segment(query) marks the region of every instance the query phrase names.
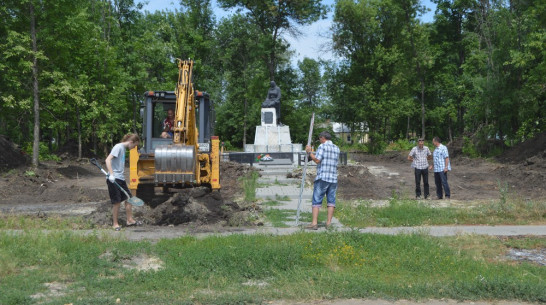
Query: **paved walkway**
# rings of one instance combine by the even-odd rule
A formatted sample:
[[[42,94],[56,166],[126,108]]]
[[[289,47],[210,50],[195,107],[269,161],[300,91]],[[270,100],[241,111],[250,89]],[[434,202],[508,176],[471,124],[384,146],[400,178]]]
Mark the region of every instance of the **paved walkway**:
[[[259,164],[254,167],[262,170],[258,183],[263,186],[256,189],[256,197],[265,200],[274,200],[281,204],[268,207],[262,207],[265,209],[269,208],[273,209],[290,210],[297,211],[300,195],[300,191],[302,199],[300,206],[300,212],[312,213],[311,203],[313,191],[311,187],[306,187],[301,191],[301,178],[287,178],[287,173],[291,172],[298,166],[294,165],[269,165]],[[296,225],[296,211],[293,217],[286,224],[292,227]],[[331,223],[338,227],[343,227],[334,216]],[[316,167],[309,162],[308,170]],[[300,225],[301,223],[301,215],[300,217]]]

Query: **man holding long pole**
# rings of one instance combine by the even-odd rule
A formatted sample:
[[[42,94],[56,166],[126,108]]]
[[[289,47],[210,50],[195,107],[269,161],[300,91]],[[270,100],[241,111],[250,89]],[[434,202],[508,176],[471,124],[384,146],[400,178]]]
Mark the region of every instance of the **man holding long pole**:
[[[317,175],[314,182],[314,186],[312,204],[312,223],[306,228],[312,230],[318,230],[318,215],[325,195],[327,199],[327,206],[328,212],[326,226],[327,230],[330,227],[335,207],[337,186],[337,168],[340,151],[338,147],[331,142],[331,136],[328,132],[324,131],[319,134],[319,140],[321,144],[314,155],[310,145],[306,145],[306,152],[310,154],[310,159],[317,164]]]

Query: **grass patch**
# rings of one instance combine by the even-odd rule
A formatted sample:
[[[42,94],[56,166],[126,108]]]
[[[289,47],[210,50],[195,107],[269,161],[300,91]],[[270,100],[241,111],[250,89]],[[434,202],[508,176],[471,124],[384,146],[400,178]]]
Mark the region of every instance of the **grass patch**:
[[[295,219],[297,212],[296,210],[286,210],[272,209],[268,209],[264,211],[265,218],[275,227],[289,227],[285,222],[291,221],[295,221]],[[312,219],[312,213],[308,212],[300,212],[300,216],[299,221],[302,223],[311,223]],[[327,218],[327,209],[324,208],[319,211],[318,222],[320,224],[326,222]]]
[[[274,185],[283,186],[287,186],[290,185],[286,183],[282,183],[277,180],[279,179],[275,179],[274,184]]]
[[[285,223],[287,222],[294,219],[295,215],[296,215],[295,211],[291,210],[290,210],[268,209],[264,211],[265,218],[266,216],[267,221],[271,223],[273,227],[290,227]]]
[[[67,217],[56,215],[42,217],[27,215],[13,215],[0,213],[0,229],[22,229],[20,230],[33,229],[62,230],[68,228],[77,230],[88,229],[95,229],[96,225],[92,222],[81,217],[73,216],[75,217]]]
[[[483,240],[461,240],[415,235],[388,236],[353,232],[302,233],[285,236],[251,235],[234,235],[226,237],[209,237],[201,239],[186,237],[154,243],[130,241],[110,238],[97,234],[82,236],[66,231],[45,234],[34,230],[16,235],[0,231],[0,304],[68,304],[114,304],[118,297],[125,304],[238,304],[264,303],[270,300],[308,300],[357,298],[418,299],[497,300],[501,299],[540,302],[546,302],[546,268],[526,263],[513,263],[492,260],[489,253],[481,251],[483,258],[475,258],[476,247],[483,244]],[[164,266],[157,271],[141,271],[125,268],[127,261],[143,256],[157,258]],[[65,288],[61,294],[51,295],[44,283],[60,282]],[[502,247],[502,242],[493,238],[486,241],[494,246]],[[29,297],[41,292],[44,296],[36,300]]]
[[[318,219],[318,224],[325,223],[326,223],[327,217],[327,209],[325,208],[321,208],[319,212]],[[300,222],[307,222],[311,223],[312,221],[312,213],[310,212],[301,212],[300,215]]]
[[[383,227],[402,226],[437,225],[462,224],[485,224],[489,225],[512,224],[533,224],[546,222],[546,202],[542,201],[516,200],[500,200],[496,202],[483,203],[476,207],[431,207],[429,202],[410,200],[403,200],[395,198],[389,201],[388,207],[372,207],[371,202],[354,205],[349,202],[340,202],[336,210],[336,216],[344,225],[355,227],[381,226]]]
[[[242,183],[244,194],[244,200],[247,202],[255,202],[256,200],[256,189],[258,186],[258,180],[259,176],[258,172],[254,171],[251,171],[251,172],[244,176],[240,178],[239,178]]]
[[[288,201],[292,200],[286,195],[282,196],[279,196],[277,193],[275,196],[276,197],[275,200],[280,201]]]
[[[275,200],[268,200],[263,202],[262,201],[262,205],[271,207],[274,206],[278,206],[282,204],[279,201]]]

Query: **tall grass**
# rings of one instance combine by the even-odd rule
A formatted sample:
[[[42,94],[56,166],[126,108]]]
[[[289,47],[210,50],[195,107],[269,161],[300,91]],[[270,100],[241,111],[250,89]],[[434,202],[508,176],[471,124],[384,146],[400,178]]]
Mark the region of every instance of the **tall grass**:
[[[384,226],[384,227],[395,226],[444,225],[455,224],[487,224],[491,225],[506,224],[523,224],[546,223],[546,201],[534,201],[517,199],[509,200],[503,197],[499,201],[485,202],[476,207],[461,208],[449,207],[432,207],[429,202],[411,200],[391,199],[388,206],[382,207],[373,207],[371,202],[365,202],[356,205],[350,202],[340,202],[336,210],[336,217],[345,225],[353,227]]]
[[[254,171],[251,171],[246,175],[240,178],[240,179],[242,183],[244,194],[244,200],[247,202],[255,202],[256,200],[256,189],[258,186],[258,180],[259,176],[258,172]]]
[[[0,229],[20,229],[24,230],[33,229],[64,229],[68,228],[81,230],[82,229],[93,229],[97,227],[93,222],[83,217],[73,216],[67,217],[58,215],[44,216],[20,215],[7,213],[5,214],[0,212]]]
[[[535,302],[546,302],[546,268],[525,263],[516,265],[498,260],[494,257],[474,258],[475,251],[466,250],[469,242],[441,239],[418,235],[386,236],[353,232],[301,233],[288,236],[244,235],[198,239],[191,237],[160,241],[156,243],[126,241],[93,235],[84,237],[68,232],[45,234],[38,232],[29,232],[19,235],[0,233],[0,304],[114,304],[118,298],[125,304],[257,304],[278,299],[298,301],[337,298],[377,298],[400,299],[449,298],[461,300],[496,299],[512,299]],[[139,257],[152,257],[162,262],[164,267],[158,271],[138,271],[124,267]],[[50,294],[44,283],[60,283],[66,286],[62,293]],[[492,239],[488,242],[501,249],[500,241]],[[32,299],[37,293],[43,293],[43,297]]]

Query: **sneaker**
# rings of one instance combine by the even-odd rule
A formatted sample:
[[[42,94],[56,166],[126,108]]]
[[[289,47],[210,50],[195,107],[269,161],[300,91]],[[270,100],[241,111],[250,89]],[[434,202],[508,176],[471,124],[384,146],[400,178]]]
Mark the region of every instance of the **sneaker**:
[[[419,194],[417,197],[416,195],[416,200],[420,200],[421,198],[421,197]]]

